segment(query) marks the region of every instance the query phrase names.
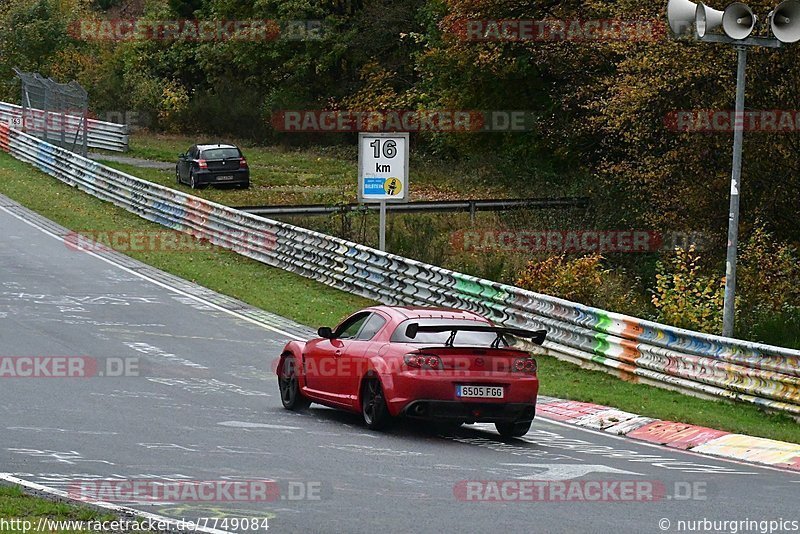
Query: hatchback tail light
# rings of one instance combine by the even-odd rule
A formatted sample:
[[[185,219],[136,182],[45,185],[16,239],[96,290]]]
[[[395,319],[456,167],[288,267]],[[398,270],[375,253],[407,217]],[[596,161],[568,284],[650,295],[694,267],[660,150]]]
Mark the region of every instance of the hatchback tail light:
[[[444,369],[440,358],[435,355],[416,353],[409,353],[404,356],[404,362],[408,367],[420,369],[435,369],[437,370]]]
[[[200,159],[199,161],[198,159],[198,164],[199,168],[203,169],[207,169],[208,167],[206,160]]]
[[[519,358],[514,361],[512,369],[516,372],[522,372],[530,374],[536,374],[537,370],[537,363],[535,359],[531,358]]]
[[[244,157],[240,157],[239,160],[239,165],[240,169],[246,169],[248,168],[248,164],[245,158]]]

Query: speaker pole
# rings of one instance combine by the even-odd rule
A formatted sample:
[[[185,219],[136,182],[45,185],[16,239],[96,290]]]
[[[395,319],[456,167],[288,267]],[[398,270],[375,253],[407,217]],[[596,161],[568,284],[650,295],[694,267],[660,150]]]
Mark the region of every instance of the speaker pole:
[[[744,125],[745,76],[747,53],[746,46],[736,46],[738,57],[735,118],[734,129],[733,162],[732,167],[729,220],[723,316],[723,330],[722,335],[726,337],[733,337],[735,318],[735,301],[738,237],[739,213]]]

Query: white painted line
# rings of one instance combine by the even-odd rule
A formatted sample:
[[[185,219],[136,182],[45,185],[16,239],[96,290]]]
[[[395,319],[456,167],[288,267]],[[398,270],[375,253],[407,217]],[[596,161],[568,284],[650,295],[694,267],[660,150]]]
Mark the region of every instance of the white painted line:
[[[116,267],[125,272],[131,274],[158,286],[185,297],[189,298],[240,319],[250,323],[295,340],[304,340],[304,338],[291,334],[285,331],[225,308],[214,303],[188,293],[177,288],[151,278],[145,275],[130,269],[114,261],[87,250],[83,252]],[[8,210],[6,207],[0,206],[1,210],[47,235],[65,244],[64,238],[63,238]]]
[[[217,423],[219,425],[229,427],[251,429],[263,429],[286,430],[301,430],[300,427],[270,424],[239,421],[226,421]]]
[[[31,490],[43,493],[73,502],[78,505],[85,505],[109,511],[117,515],[124,514],[128,514],[146,520],[168,524],[176,532],[184,532],[177,528],[180,521],[175,519],[130,508],[103,501],[85,500],[77,499],[64,491],[52,488],[18,478],[8,473],[0,473],[0,481],[4,481],[8,483],[21,486]],[[190,532],[203,532],[209,534],[228,534],[228,531],[195,525]]]
[[[501,463],[500,465],[506,466],[528,468],[528,470],[535,470],[534,474],[513,478],[521,480],[569,480],[582,477],[592,473],[608,473],[624,475],[630,475],[645,476],[645,474],[636,472],[619,469],[601,464],[546,464],[524,463]]]

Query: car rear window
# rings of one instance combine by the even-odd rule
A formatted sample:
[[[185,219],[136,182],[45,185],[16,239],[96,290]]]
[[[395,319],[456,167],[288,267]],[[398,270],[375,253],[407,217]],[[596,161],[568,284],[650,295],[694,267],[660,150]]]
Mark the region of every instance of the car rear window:
[[[414,340],[406,336],[406,327],[412,323],[417,323],[421,326],[426,325],[465,325],[490,326],[486,322],[463,320],[431,319],[424,318],[422,319],[410,319],[403,322],[396,328],[391,338],[391,342],[397,342],[430,345],[444,345],[450,336],[452,332],[418,332]],[[489,332],[479,332],[457,331],[453,345],[467,347],[489,347],[496,338],[496,334]]]
[[[240,151],[236,148],[215,148],[213,149],[207,149],[202,152],[202,158],[208,160],[222,159],[231,158],[240,158]]]

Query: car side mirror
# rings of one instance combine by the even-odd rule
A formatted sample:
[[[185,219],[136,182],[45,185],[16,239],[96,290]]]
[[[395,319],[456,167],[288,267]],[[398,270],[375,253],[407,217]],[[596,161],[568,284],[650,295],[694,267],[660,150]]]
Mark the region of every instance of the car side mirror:
[[[185,158],[185,154],[184,153],[180,153],[179,155],[178,153],[178,158],[181,159]]]
[[[326,339],[334,339],[334,334],[331,328],[329,327],[320,327],[317,332],[319,337]]]

